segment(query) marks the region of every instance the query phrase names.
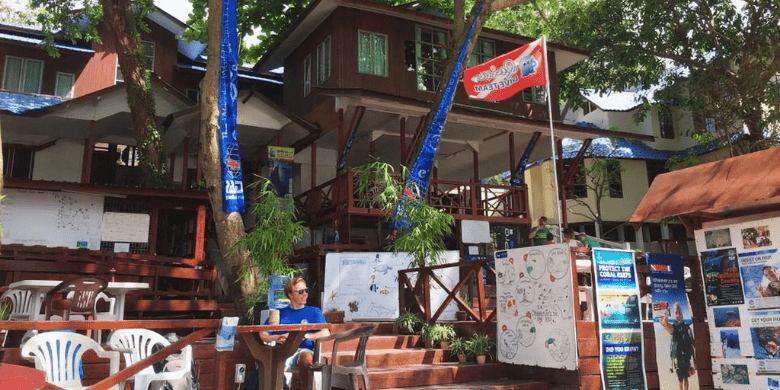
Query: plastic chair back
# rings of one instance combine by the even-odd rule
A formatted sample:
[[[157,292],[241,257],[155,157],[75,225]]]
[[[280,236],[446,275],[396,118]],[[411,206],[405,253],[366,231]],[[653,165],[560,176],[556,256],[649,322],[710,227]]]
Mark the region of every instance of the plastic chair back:
[[[161,349],[171,344],[167,339],[158,333],[145,329],[119,329],[112,332],[109,336],[108,344],[114,350],[122,352],[127,366],[131,365],[151,355]],[[178,370],[159,372],[155,372],[154,365],[145,368],[135,375],[134,390],[146,390],[152,381],[169,380],[180,379],[190,372],[192,364],[192,346],[187,346],[182,349],[182,354],[183,362]]]

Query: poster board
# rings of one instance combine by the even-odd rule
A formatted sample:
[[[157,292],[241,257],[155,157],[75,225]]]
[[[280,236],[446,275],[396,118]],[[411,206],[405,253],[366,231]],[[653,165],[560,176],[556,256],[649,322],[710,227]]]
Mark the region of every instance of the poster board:
[[[74,249],[80,246],[95,250],[100,250],[102,218],[105,198],[101,195],[67,192],[27,190],[9,188],[3,190],[5,197],[0,210],[4,231],[2,244],[42,245],[49,247],[65,247]]]
[[[707,224],[705,228],[695,231],[696,246],[702,265],[700,271],[704,279],[704,293],[709,323],[713,378],[714,387],[725,389],[780,389],[780,295],[780,217],[775,216],[756,216]]]
[[[102,241],[126,243],[145,243],[149,241],[150,219],[150,214],[130,213],[106,212],[103,216]]]
[[[602,388],[608,390],[647,390],[647,383],[644,359],[644,341],[640,311],[639,292],[633,251],[593,248],[593,258],[595,271],[596,305],[599,322],[600,359]]]
[[[394,320],[400,313],[398,305],[398,270],[407,269],[412,258],[405,252],[395,254],[388,252],[341,252],[327,254],[325,261],[324,284],[324,294],[322,308],[324,312],[331,310],[343,310],[345,314],[345,321],[366,320]],[[459,280],[459,267],[452,267],[434,271],[451,290]],[[431,282],[431,307],[438,307],[448,295],[437,283]],[[459,261],[459,253],[455,251],[446,251],[442,255],[437,264],[454,263]],[[440,320],[454,320],[458,305],[452,302],[442,314]],[[410,280],[415,281],[414,275],[410,275]]]
[[[574,313],[573,285],[570,249],[567,244],[557,244],[504,250],[495,252],[497,280],[497,355],[500,362],[507,363],[574,370],[578,367],[576,328]]]

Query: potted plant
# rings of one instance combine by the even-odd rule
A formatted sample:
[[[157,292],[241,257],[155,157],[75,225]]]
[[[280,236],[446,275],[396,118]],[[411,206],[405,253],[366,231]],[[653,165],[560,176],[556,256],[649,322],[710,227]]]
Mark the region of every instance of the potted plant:
[[[435,346],[440,344],[443,349],[447,348],[449,340],[455,337],[455,331],[453,325],[427,324],[422,327],[421,335],[426,344],[426,345]]]
[[[461,338],[455,337],[449,342],[449,346],[452,356],[457,356],[459,363],[466,363],[469,355],[471,354],[468,341]]]
[[[323,313],[325,318],[328,323],[343,323],[344,321],[345,312],[343,310],[339,310],[335,308],[333,308]]]
[[[422,322],[420,318],[417,314],[408,312],[402,312],[399,316],[395,321],[394,325],[396,333],[409,335],[416,334],[418,328]]]
[[[477,334],[475,333],[468,342],[471,351],[474,355],[478,364],[484,364],[487,356],[491,355],[492,344],[492,340],[488,335],[484,334]]]

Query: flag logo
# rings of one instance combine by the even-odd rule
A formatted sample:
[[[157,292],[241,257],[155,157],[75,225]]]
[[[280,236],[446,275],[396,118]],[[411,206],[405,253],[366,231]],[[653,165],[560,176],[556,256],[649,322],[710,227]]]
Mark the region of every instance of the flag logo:
[[[546,62],[543,38],[510,52],[486,62],[464,70],[463,81],[467,93],[471,98],[496,101],[507,99],[523,89],[534,86],[543,86],[547,83],[545,70]]]

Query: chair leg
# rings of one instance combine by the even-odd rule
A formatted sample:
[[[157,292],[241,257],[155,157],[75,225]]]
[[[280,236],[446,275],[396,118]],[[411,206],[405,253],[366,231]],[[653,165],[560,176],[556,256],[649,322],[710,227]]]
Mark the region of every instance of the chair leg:
[[[357,378],[357,374],[351,373],[353,374],[349,374],[350,380],[351,380],[352,390],[359,390],[359,387]]]

